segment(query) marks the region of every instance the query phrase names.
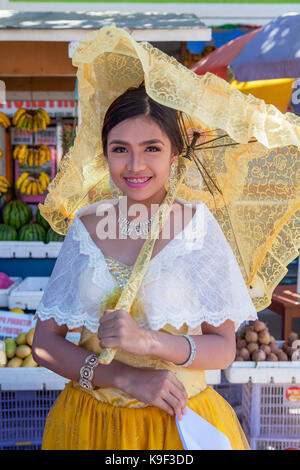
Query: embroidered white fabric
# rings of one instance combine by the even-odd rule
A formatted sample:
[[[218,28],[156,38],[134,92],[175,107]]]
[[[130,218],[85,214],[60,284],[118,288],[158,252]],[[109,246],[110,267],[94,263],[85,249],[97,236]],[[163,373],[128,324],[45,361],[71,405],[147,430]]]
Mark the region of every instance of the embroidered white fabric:
[[[202,201],[193,203],[196,208],[196,213],[186,227],[162,249],[150,262],[138,294],[143,302],[146,319],[142,326],[156,331],[168,324],[178,329],[186,323],[193,330],[205,322],[217,327],[228,319],[234,321],[236,331],[243,321],[257,319],[257,313],[233,252],[222,230],[214,216]],[[42,298],[35,313],[42,321],[53,317],[59,326],[65,324],[70,329],[86,326],[92,333],[98,330],[98,308],[103,296],[114,288],[116,282],[109,270],[103,254],[91,237],[85,226],[78,216],[87,211],[93,211],[100,202],[96,202],[79,210],[76,215],[65,238]]]

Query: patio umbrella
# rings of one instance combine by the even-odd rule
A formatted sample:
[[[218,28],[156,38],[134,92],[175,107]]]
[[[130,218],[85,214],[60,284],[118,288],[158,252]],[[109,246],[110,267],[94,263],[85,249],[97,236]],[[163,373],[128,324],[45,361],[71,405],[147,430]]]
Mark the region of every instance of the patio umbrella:
[[[228,67],[234,60],[248,43],[257,35],[261,28],[259,28],[235,39],[230,41],[209,54],[209,55],[203,58],[190,68],[192,71],[199,75],[203,75],[207,72],[211,72],[229,82]]]
[[[241,82],[249,82],[249,81],[299,77],[300,73],[300,14],[296,13],[287,13],[276,18],[264,26],[242,36],[229,42],[202,59],[190,69],[199,75],[205,74],[208,71],[212,72],[228,81],[228,67],[231,66],[235,79]]]
[[[264,26],[244,47],[231,63],[235,78],[239,81],[245,81],[282,78],[292,78],[299,77],[300,73],[300,13],[287,13],[276,18]]]

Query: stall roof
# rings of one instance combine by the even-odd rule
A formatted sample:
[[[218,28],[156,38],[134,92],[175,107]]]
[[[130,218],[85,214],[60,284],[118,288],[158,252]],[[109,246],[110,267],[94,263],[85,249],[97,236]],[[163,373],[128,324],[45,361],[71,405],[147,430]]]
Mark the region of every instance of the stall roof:
[[[0,40],[13,41],[25,40],[54,41],[68,41],[85,39],[86,30],[96,30],[104,26],[114,23],[117,27],[127,28],[136,40],[161,41],[209,41],[211,37],[211,30],[195,14],[189,13],[147,12],[127,12],[111,11],[103,12],[99,11],[55,12],[0,10]]]

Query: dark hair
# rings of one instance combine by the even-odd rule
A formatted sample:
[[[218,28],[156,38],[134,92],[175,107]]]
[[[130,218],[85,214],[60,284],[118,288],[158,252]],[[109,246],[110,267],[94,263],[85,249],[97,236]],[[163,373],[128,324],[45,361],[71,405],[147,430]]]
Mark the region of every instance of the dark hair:
[[[107,138],[111,129],[121,122],[129,118],[142,115],[151,117],[156,124],[161,128],[171,141],[172,150],[177,150],[180,154],[183,149],[183,142],[178,122],[177,114],[176,110],[165,106],[158,103],[149,97],[146,92],[144,85],[142,84],[137,88],[130,88],[113,102],[108,109],[105,115],[102,130],[102,138],[104,155],[107,155]]]

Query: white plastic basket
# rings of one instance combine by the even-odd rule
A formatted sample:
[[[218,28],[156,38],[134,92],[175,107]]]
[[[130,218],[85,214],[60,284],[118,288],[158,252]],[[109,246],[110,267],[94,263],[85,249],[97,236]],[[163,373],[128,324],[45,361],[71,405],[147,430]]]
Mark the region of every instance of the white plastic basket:
[[[0,308],[7,307],[8,307],[9,303],[8,304],[9,295],[11,294],[12,290],[16,288],[18,284],[22,281],[22,278],[20,277],[11,277],[9,278],[15,282],[6,289],[0,289]]]
[[[18,241],[0,241],[0,258],[57,258],[63,242],[53,242],[45,243],[41,241],[28,242]]]
[[[270,439],[252,438],[254,439],[250,439],[249,443],[251,450],[300,450],[300,441],[299,439],[293,440],[280,438],[282,439]]]
[[[248,440],[255,439],[274,440],[297,440],[300,447],[300,403],[299,394],[297,395],[298,399],[292,400],[293,394],[293,390],[299,392],[300,388],[298,384],[243,384],[242,407],[242,422],[244,430]]]
[[[37,307],[43,295],[44,291],[50,277],[27,277],[13,290],[8,300],[10,309],[16,307],[24,309],[35,310]]]
[[[253,361],[234,361],[231,366],[224,371],[227,380],[231,383],[246,383],[251,382],[256,384],[281,383],[285,384],[290,383],[300,383],[300,361],[263,361],[256,363]]]

